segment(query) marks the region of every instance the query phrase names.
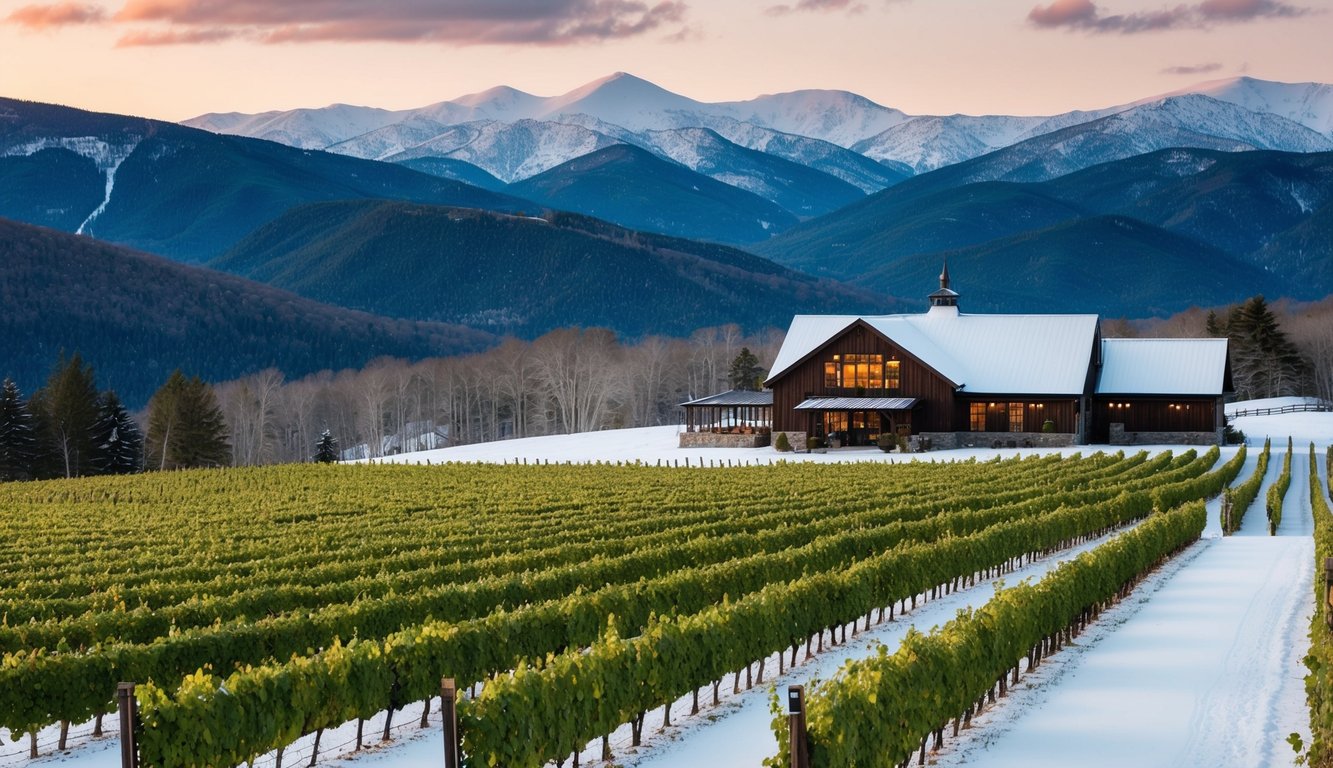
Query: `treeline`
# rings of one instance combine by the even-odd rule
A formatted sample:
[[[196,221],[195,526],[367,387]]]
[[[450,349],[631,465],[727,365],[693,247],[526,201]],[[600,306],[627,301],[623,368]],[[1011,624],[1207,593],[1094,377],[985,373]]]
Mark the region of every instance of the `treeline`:
[[[1333,296],[1316,303],[1299,303],[1283,300],[1269,304],[1261,294],[1239,304],[1217,310],[1191,309],[1168,318],[1143,321],[1113,320],[1104,323],[1103,334],[1109,337],[1163,336],[1168,337],[1227,337],[1230,341],[1230,355],[1237,400],[1285,396],[1310,395],[1333,401]]]
[[[746,336],[736,324],[698,330],[686,340],[653,336],[634,343],[623,343],[606,329],[560,329],[530,341],[512,339],[482,353],[412,362],[389,358],[374,359],[366,368],[323,372],[290,382],[274,368],[215,386],[231,442],[231,463],[237,466],[310,461],[326,429],[348,458],[372,458],[415,450],[511,438],[681,423],[683,416],[679,403],[733,387],[756,388],[755,376],[769,368],[783,337],[778,330]],[[733,363],[743,361],[733,382]]]
[[[62,355],[45,384],[26,400],[14,380],[6,378],[0,386],[0,481],[61,478],[111,474],[129,474],[149,469],[170,469],[227,464],[232,454],[226,436],[226,427],[212,389],[198,377],[188,378],[176,370],[154,395],[145,414],[146,432],[121,402],[114,390],[99,391],[93,369],[76,353],[67,359]]]

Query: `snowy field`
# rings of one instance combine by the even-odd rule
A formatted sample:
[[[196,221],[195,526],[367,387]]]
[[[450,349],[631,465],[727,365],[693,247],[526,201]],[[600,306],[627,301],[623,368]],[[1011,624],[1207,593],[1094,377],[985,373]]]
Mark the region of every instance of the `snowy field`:
[[[1008,697],[976,719],[975,725],[927,761],[940,766],[1237,766],[1294,766],[1287,736],[1293,731],[1309,738],[1302,677],[1314,577],[1308,475],[1308,443],[1333,444],[1333,413],[1301,413],[1237,419],[1253,446],[1272,435],[1275,450],[1264,485],[1277,479],[1287,434],[1295,438],[1291,487],[1278,536],[1266,536],[1262,493],[1236,536],[1220,537],[1217,499],[1209,503],[1209,524],[1200,542],[1147,579],[1132,597],[1109,612],[1071,646],[1049,658]],[[928,602],[774,678],[776,659],[769,658],[765,684],[733,696],[728,677],[721,704],[689,717],[689,696],[673,705],[672,727],[660,733],[661,709],[648,715],[644,746],[631,751],[627,726],[612,739],[616,766],[647,768],[710,766],[757,768],[774,750],[768,699],[772,688],[831,676],[845,660],[870,654],[880,642],[893,649],[911,626],[925,631],[950,619],[959,608],[981,605],[993,592],[987,583]],[[780,454],[771,449],[679,449],[676,427],[656,427],[465,446],[391,457],[399,462],[632,462],[702,465],[771,463],[777,461],[856,461],[959,460],[1051,452],[1043,449],[971,449],[904,456],[871,449],[844,449],[822,454]],[[394,714],[394,739],[378,744],[383,715],[365,725],[367,749],[353,754],[354,724],[324,734],[319,764],[343,768],[440,766],[442,761],[438,716],[420,730],[418,704]],[[27,762],[26,743],[0,746],[0,765],[59,765],[104,768],[120,765],[112,718],[110,736],[90,742],[88,724],[74,728],[73,751]],[[1006,579],[1037,578],[1070,552],[1031,564]],[[288,749],[284,765],[304,765],[309,757],[309,736]],[[583,753],[583,766],[602,766],[598,742]],[[1257,462],[1253,449],[1237,481],[1247,479]],[[1104,446],[1081,446],[1060,452],[1121,450]],[[44,747],[54,739],[54,729],[40,736]],[[272,755],[254,762],[257,767],[273,765]]]

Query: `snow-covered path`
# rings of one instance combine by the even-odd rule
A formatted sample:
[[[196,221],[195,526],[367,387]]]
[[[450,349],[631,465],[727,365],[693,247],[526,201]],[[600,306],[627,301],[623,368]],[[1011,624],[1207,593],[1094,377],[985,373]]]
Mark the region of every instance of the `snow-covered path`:
[[[1305,638],[1312,610],[1313,564],[1307,454],[1297,447],[1292,463],[1292,481],[1277,537],[1265,536],[1264,492],[1246,517],[1241,535],[1201,541],[1201,551],[1177,571],[1111,612],[1073,647],[1052,658],[1057,664],[980,721],[977,728],[937,761],[944,766],[976,765],[988,768],[1060,766],[1195,766],[1213,768],[1292,765],[1295,754],[1285,740],[1294,731],[1309,739],[1303,686]],[[1283,454],[1275,450],[1267,481],[1277,478]]]

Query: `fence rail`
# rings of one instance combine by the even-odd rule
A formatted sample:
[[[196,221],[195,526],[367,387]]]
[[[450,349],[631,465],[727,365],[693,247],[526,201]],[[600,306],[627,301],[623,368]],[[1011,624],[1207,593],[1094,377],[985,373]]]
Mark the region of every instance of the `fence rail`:
[[[1247,409],[1234,411],[1227,414],[1227,418],[1295,413],[1304,412],[1333,412],[1333,402],[1322,400],[1315,401],[1299,404],[1295,404],[1278,407]]]

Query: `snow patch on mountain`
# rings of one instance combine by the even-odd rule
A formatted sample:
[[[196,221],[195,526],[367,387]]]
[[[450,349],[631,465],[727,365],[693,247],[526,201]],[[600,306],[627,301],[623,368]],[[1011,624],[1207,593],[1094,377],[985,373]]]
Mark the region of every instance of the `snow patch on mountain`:
[[[0,156],[13,156],[26,157],[45,149],[59,148],[69,151],[91,160],[95,163],[99,171],[105,172],[117,167],[134,151],[141,139],[135,136],[129,141],[114,144],[95,136],[83,137],[46,137],[10,147],[0,151]]]
[[[246,136],[273,141],[304,149],[323,149],[331,145],[399,121],[409,116],[409,111],[393,111],[376,108],[341,104],[314,109],[306,108],[283,111],[273,111],[252,115],[232,113],[210,113],[187,120],[181,124],[218,133]]]
[[[847,148],[864,139],[878,134],[910,118],[899,110],[885,107],[854,93],[835,90],[801,90],[785,93],[766,95],[750,100],[711,105],[711,113],[779,131],[823,140]]]

